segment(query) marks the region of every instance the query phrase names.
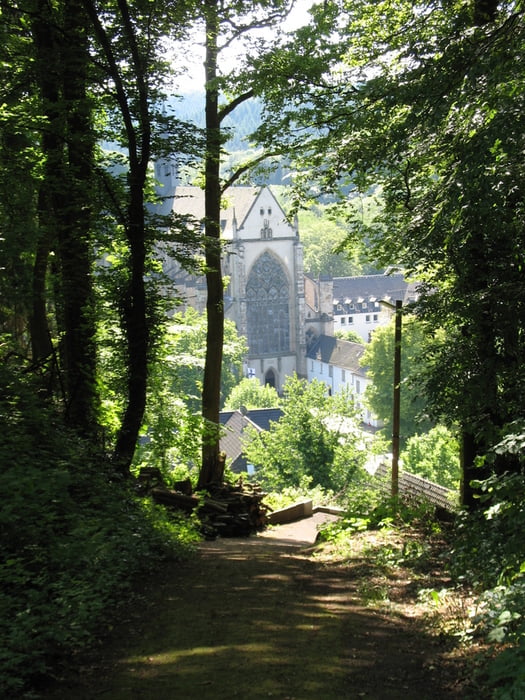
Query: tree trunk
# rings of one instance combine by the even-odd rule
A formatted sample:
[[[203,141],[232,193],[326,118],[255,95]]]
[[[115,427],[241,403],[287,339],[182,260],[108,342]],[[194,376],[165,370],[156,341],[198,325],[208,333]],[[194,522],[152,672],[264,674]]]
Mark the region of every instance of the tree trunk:
[[[41,234],[34,266],[33,309],[31,324],[33,353],[36,359],[47,356],[52,349],[47,328],[45,301],[47,258],[52,241],[56,242],[60,265],[59,296],[56,300],[57,322],[63,330],[63,366],[65,374],[66,421],[83,435],[94,435],[97,427],[96,359],[94,305],[92,288],[91,215],[90,205],[94,139],[91,123],[91,108],[86,92],[86,73],[89,62],[88,44],[85,30],[86,18],[79,0],[73,0],[56,10],[47,2],[40,1],[32,28],[38,59],[37,73],[44,111],[48,123],[41,140],[45,158],[44,179],[39,199]]]
[[[146,293],[144,281],[146,253],[145,242],[145,214],[143,198],[144,178],[137,163],[132,166],[129,209],[128,238],[130,249],[130,279],[126,296],[124,311],[124,325],[126,334],[128,354],[128,392],[126,408],[114,450],[113,459],[118,471],[124,476],[128,476],[144,415],[146,404],[148,373],[149,325],[147,320]]]
[[[221,376],[224,330],[223,287],[221,269],[220,215],[221,199],[220,172],[221,140],[220,120],[218,104],[217,71],[218,50],[217,45],[219,26],[217,0],[206,0],[206,147],[205,170],[205,247],[207,294],[207,328],[206,351],[202,398],[202,414],[204,422],[204,428],[202,452],[202,464],[197,487],[203,489],[222,480],[222,468],[219,457],[219,417]]]
[[[98,16],[97,7],[89,0],[82,0],[93,24],[97,38],[106,57],[111,77],[115,85],[116,97],[126,131],[129,160],[127,216],[124,222],[129,248],[129,280],[124,294],[123,313],[123,324],[127,343],[128,366],[126,407],[113,452],[113,462],[118,473],[128,478],[145,411],[147,394],[150,341],[150,323],[148,317],[147,298],[145,281],[147,244],[146,239],[146,214],[144,205],[146,174],[151,152],[151,133],[150,96],[148,87],[146,69],[147,62],[141,53],[127,2],[119,0],[118,5],[123,35],[129,55],[129,69],[133,71],[134,91],[131,97],[124,85],[118,56],[114,53],[111,40]]]
[[[64,39],[62,56],[63,64],[63,93],[67,142],[68,182],[64,183],[66,192],[66,200],[62,206],[63,219],[59,228],[59,248],[63,287],[63,304],[65,327],[66,384],[68,397],[67,416],[68,422],[85,435],[93,435],[97,430],[96,351],[95,339],[96,331],[93,288],[92,283],[92,210],[90,202],[93,189],[94,155],[94,137],[91,120],[92,116],[90,102],[87,95],[87,67],[89,63],[88,43],[86,31],[86,16],[80,0],[69,0],[65,5]]]
[[[39,198],[39,213],[40,219],[39,234],[33,267],[32,292],[32,305],[30,321],[30,332],[33,363],[37,363],[49,357],[53,351],[50,330],[48,325],[46,304],[47,298],[47,275],[51,238],[50,233],[41,217],[46,207],[41,191]]]

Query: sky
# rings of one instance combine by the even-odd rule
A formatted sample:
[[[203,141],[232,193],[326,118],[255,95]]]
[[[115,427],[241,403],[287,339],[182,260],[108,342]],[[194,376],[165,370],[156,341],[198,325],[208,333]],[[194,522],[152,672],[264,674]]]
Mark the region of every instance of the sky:
[[[187,69],[185,74],[178,77],[175,81],[177,91],[184,94],[192,92],[202,92],[204,85],[204,48],[202,36],[196,36],[194,41],[188,42],[188,46],[182,52],[185,65]],[[309,18],[308,9],[313,5],[313,0],[296,0],[294,8],[282,26],[283,31],[292,31],[308,23]],[[240,48],[233,48],[221,55],[221,68],[223,72],[227,72],[230,64],[234,68]],[[271,30],[263,30],[262,36],[271,37]]]

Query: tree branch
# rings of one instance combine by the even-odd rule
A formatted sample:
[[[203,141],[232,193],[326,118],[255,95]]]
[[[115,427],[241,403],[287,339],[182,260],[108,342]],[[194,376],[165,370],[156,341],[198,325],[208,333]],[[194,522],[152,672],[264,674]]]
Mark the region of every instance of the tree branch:
[[[228,104],[219,110],[218,116],[220,122],[234,110],[240,104],[254,96],[254,90],[252,89],[237,97]]]
[[[276,150],[275,152],[265,152],[259,156],[252,159],[240,167],[231,175],[229,179],[224,182],[221,188],[221,194],[223,193],[231,186],[246,172],[268,158],[275,156],[280,155]]]

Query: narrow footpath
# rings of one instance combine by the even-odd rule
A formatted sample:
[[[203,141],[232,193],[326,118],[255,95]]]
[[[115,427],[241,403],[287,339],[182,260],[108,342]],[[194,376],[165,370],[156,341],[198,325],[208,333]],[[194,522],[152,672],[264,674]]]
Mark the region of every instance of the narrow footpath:
[[[439,638],[424,631],[417,620],[361,605],[350,570],[325,564],[310,557],[319,522],[331,516],[318,514],[294,524],[280,526],[254,537],[204,542],[194,560],[181,564],[173,564],[148,583],[144,605],[136,607],[122,624],[117,625],[95,659],[75,659],[69,672],[45,698],[58,700],[216,700],[273,698],[279,700],[336,700],[364,698],[376,700],[449,700],[469,697],[457,676],[460,671],[449,659]]]

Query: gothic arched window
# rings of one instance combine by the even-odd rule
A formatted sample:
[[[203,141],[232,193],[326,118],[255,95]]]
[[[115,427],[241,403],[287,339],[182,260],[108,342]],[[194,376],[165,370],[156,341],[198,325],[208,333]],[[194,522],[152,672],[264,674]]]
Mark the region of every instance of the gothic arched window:
[[[246,287],[247,315],[247,327],[248,343],[251,354],[267,354],[290,351],[289,284],[284,268],[268,253],[264,253],[255,263],[249,275]]]

